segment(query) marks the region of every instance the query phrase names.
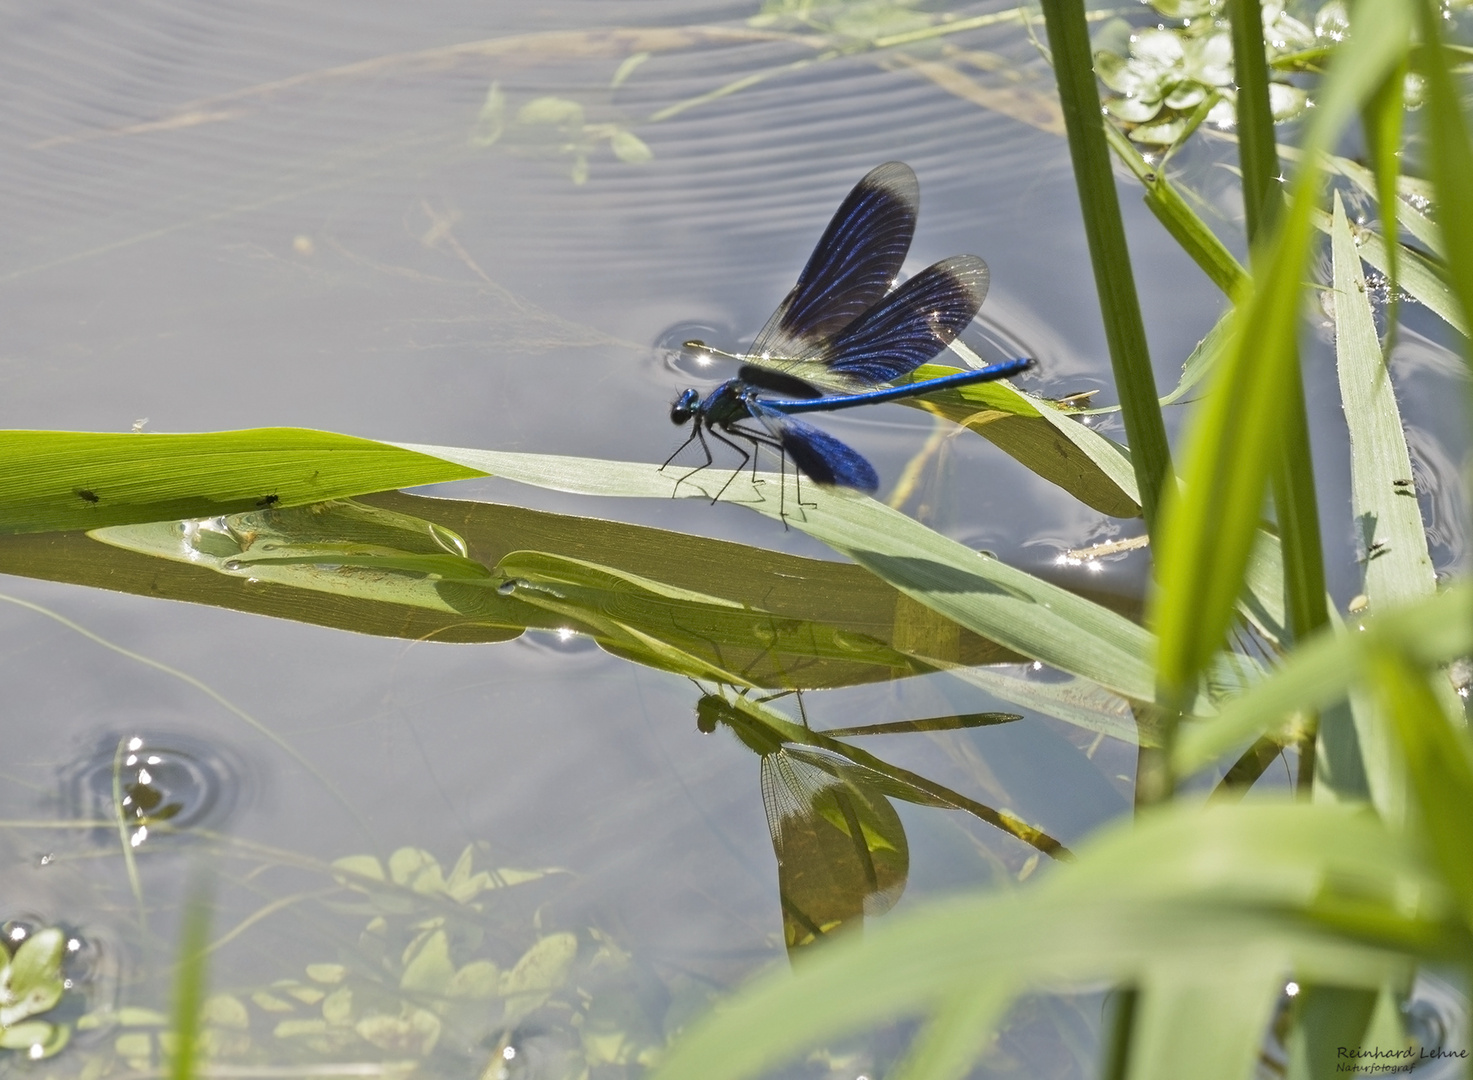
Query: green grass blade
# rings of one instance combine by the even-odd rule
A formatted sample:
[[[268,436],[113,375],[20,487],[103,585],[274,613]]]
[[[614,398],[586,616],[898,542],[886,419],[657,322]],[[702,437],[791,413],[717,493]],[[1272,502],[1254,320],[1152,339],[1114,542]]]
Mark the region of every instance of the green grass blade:
[[[1419,213],[1402,203],[1397,191],[1404,120],[1404,91],[1408,65],[1403,61],[1382,83],[1363,108],[1362,124],[1370,157],[1374,167],[1374,195],[1377,200],[1383,234],[1394,240],[1400,239],[1400,222],[1405,221],[1409,230],[1425,244],[1428,236],[1436,236],[1436,241],[1428,246],[1436,255],[1440,242],[1440,230],[1425,227],[1431,223]],[[1399,242],[1387,247],[1388,257],[1389,296],[1386,315],[1387,331],[1384,353],[1389,357],[1394,345],[1400,298]]]
[[[1155,536],[1162,493],[1172,474],[1171,456],[1160,411],[1105,133],[1105,125],[1095,75],[1083,0],[1044,0],[1043,7],[1097,289],[1111,358],[1147,528]]]
[[[1147,161],[1125,135],[1108,122],[1104,128],[1108,143],[1118,159],[1132,171],[1145,187],[1143,202],[1189,256],[1224,293],[1231,296],[1246,285],[1248,274],[1229,249],[1172,186],[1161,168]]]
[[[1283,567],[1288,629],[1296,637],[1315,631],[1326,622],[1324,569],[1308,425],[1297,347],[1285,347],[1280,361],[1291,368],[1279,382],[1285,398],[1280,448],[1273,468],[1272,479]],[[1273,117],[1270,102],[1260,0],[1228,0],[1237,91],[1238,142],[1248,240],[1255,251],[1267,229],[1278,217],[1282,204]]]
[[[1372,122],[1382,126],[1374,132],[1368,132],[1367,139],[1378,164],[1374,171],[1348,158],[1331,155],[1326,162],[1330,169],[1349,180],[1364,193],[1377,201],[1381,216],[1382,232],[1388,236],[1397,235],[1397,229],[1403,227],[1436,258],[1443,259],[1446,253],[1441,231],[1435,221],[1406,200],[1412,193],[1403,191],[1404,177],[1399,173],[1400,157],[1388,164],[1394,170],[1383,176],[1380,161],[1386,147],[1391,146],[1399,155],[1403,102],[1400,94],[1383,89],[1398,85],[1405,75],[1405,68],[1398,68],[1388,79],[1367,110],[1376,109],[1381,116]],[[1388,202],[1394,207],[1389,215],[1385,209]],[[1391,111],[1393,103],[1399,112],[1393,117]]]
[[[1443,47],[1441,25],[1443,14],[1439,5],[1431,0],[1421,0],[1416,4],[1424,46],[1418,53],[1419,67],[1427,83],[1425,132],[1431,176],[1442,213],[1438,215],[1448,254],[1448,278],[1461,310],[1465,327],[1473,320],[1473,215],[1466,211],[1473,203],[1473,147],[1450,66],[1456,61]]]
[[[323,507],[258,511],[181,533],[176,522],[116,527],[79,534],[0,537],[0,561],[12,572],[245,610],[358,632],[441,641],[499,641],[528,629],[577,629],[611,648],[661,642],[757,685],[780,688],[848,685],[950,667],[1022,660],[1022,656],[978,637],[904,596],[859,567],[631,525],[496,505],[392,493]],[[249,560],[253,551],[266,547],[285,558]]]
[[[1189,1076],[1197,1080],[1239,1080],[1253,1075],[1261,1050],[1261,1043],[1283,990],[1284,976],[1281,959],[1273,949],[1259,950],[1246,941],[1241,952],[1224,966],[1205,971],[1194,958],[1155,965],[1141,991],[1142,1006],[1136,1012],[1130,1076],[1135,1080],[1177,1080]],[[1213,1016],[1210,1025],[1201,1021],[1206,1015]]]
[[[1168,702],[1188,698],[1203,667],[1222,643],[1241,587],[1271,470],[1282,451],[1280,434],[1291,416],[1297,377],[1296,353],[1302,278],[1309,248],[1311,219],[1322,173],[1317,156],[1335,139],[1366,96],[1397,62],[1406,38],[1405,15],[1396,0],[1365,0],[1357,8],[1357,32],[1337,53],[1311,124],[1304,164],[1295,179],[1291,201],[1263,255],[1253,293],[1241,300],[1231,346],[1188,437],[1183,497],[1168,513],[1168,526],[1157,548],[1159,590],[1154,622],[1160,642],[1158,665],[1162,693]]]
[[[1457,897],[1465,923],[1473,928],[1473,844],[1468,808],[1473,805],[1473,748],[1459,716],[1456,721],[1444,712],[1428,679],[1444,679],[1439,672],[1426,673],[1393,649],[1377,649],[1369,654],[1370,677],[1385,715],[1389,716],[1406,764],[1410,792],[1420,811],[1419,826],[1427,838],[1433,860]],[[1473,612],[1472,606],[1463,613],[1466,620]]]
[[[1473,651],[1473,621],[1467,617],[1473,606],[1473,586],[1463,582],[1420,602],[1384,611],[1347,632],[1325,631],[1300,645],[1277,672],[1225,706],[1216,718],[1194,721],[1181,729],[1173,754],[1173,767],[1185,775],[1277,728],[1294,710],[1319,709],[1340,700],[1363,677],[1369,652],[1386,647],[1412,656],[1422,666],[1442,665]]]
[[[1114,517],[1134,517],[1140,514],[1137,480],[1127,450],[1081,423],[1079,418],[1045,400],[1024,394],[1004,380],[924,397],[916,405],[972,429],[1043,478],[1048,479],[1095,509]],[[962,370],[929,364],[916,373],[919,379],[949,374]],[[982,365],[981,358],[959,341],[951,347],[974,367]]]
[[[788,523],[838,550],[923,605],[1011,650],[1090,679],[1131,698],[1150,697],[1153,677],[1147,659],[1152,647],[1147,631],[1103,607],[972,550],[859,493],[809,484],[804,487],[805,506],[800,517],[789,498]],[[651,465],[422,446],[408,447],[513,480],[580,494],[670,497],[674,481]],[[733,482],[722,499],[744,503],[771,517],[778,517],[778,477],[769,473],[760,490],[752,487],[749,472]],[[704,490],[689,481],[679,489],[682,495],[699,496]],[[716,488],[731,475],[721,472]]]
[[[1242,307],[1229,349],[1190,431],[1184,459],[1184,495],[1167,510],[1165,531],[1157,546],[1158,590],[1154,621],[1161,644],[1158,663],[1163,692],[1170,703],[1188,697],[1208,659],[1222,644],[1242,583],[1272,467],[1276,459],[1297,368],[1294,358],[1300,299],[1299,282],[1306,259],[1309,208],[1314,200],[1318,170],[1310,167],[1301,175],[1294,203],[1283,219],[1280,241],[1264,261],[1263,280]]]
[[[1193,350],[1184,363],[1181,377],[1177,385],[1162,401],[1163,405],[1173,404],[1181,400],[1204,379],[1209,375],[1219,361],[1231,339],[1234,313],[1230,308],[1219,319],[1208,333]]]
[[[1236,95],[1237,140],[1240,159],[1244,207],[1249,243],[1253,246],[1277,215],[1281,201],[1278,178],[1279,171],[1270,101],[1262,16],[1259,0],[1227,0],[1226,8],[1230,23],[1233,48]]]
[[[1382,236],[1372,231],[1356,228],[1358,249],[1363,260],[1389,277],[1394,263],[1398,274],[1398,287],[1413,299],[1427,308],[1460,333],[1467,337],[1468,327],[1448,279],[1446,267],[1403,245],[1399,245],[1395,257]],[[1331,215],[1316,210],[1313,216],[1315,227],[1328,236],[1332,225]]]
[[[0,456],[7,464],[0,481],[0,534],[83,529],[142,522],[176,520],[250,511],[267,505],[288,506],[480,475],[474,470],[379,442],[308,429],[271,428],[199,434],[128,434],[21,431],[0,431]]]
[[[910,1048],[909,1053],[889,1074],[895,1080],[960,1080],[970,1074],[975,1061],[990,1040],[990,1035],[1011,1003],[1012,987],[993,985],[976,994],[958,994],[948,998]]]
[[[758,1075],[816,1045],[904,1017],[964,1015],[968,999],[1102,981],[1143,987],[1142,1010],[1153,1009],[1152,994],[1177,992],[1185,969],[1218,973],[1234,1007],[1182,1014],[1173,1037],[1179,1046],[1221,1047],[1242,1035],[1249,1014],[1264,1006],[1270,968],[1303,981],[1375,989],[1408,974],[1414,953],[1468,948],[1451,920],[1447,896],[1398,835],[1356,808],[1256,804],[1230,807],[1172,809],[1111,830],[1088,845],[1076,862],[1015,895],[962,898],[916,909],[812,957],[796,972],[769,975],[693,1027],[671,1050],[654,1079],[734,1080]],[[1176,1076],[1242,1077],[1207,1055]],[[997,1013],[979,1008],[978,1044]],[[1258,1032],[1243,1045],[1256,1049]]]
[[[1287,398],[1284,407],[1287,415],[1280,433],[1281,449],[1274,467],[1273,486],[1275,507],[1284,571],[1284,590],[1290,635],[1296,639],[1320,629],[1328,620],[1322,547],[1307,414],[1296,348],[1284,358],[1292,360],[1292,371],[1284,381]]]
[[[210,904],[208,892],[196,884],[185,903],[176,964],[171,1018],[173,1050],[169,1064],[169,1080],[193,1080],[201,1074],[200,1061],[203,1049],[201,1043],[202,1023],[207,981],[207,960],[209,949]]]
[[[1337,192],[1334,199],[1332,242],[1337,369],[1352,450],[1351,463],[1352,512],[1358,529],[1364,563],[1363,590],[1373,610],[1431,595],[1437,584],[1413,481],[1412,464],[1390,375],[1383,358],[1357,247]]]

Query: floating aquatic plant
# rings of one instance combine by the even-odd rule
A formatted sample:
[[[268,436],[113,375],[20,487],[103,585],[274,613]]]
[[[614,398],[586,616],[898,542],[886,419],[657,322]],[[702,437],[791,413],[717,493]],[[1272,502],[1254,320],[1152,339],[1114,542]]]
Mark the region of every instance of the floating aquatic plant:
[[[69,986],[63,969],[68,947],[67,935],[58,928],[46,928],[30,934],[21,931],[18,939],[12,935],[10,941],[16,942],[13,954],[4,939],[0,942],[0,1050],[19,1052],[34,1060],[51,1057],[68,1043],[71,1032],[71,1025],[45,1018],[61,1001]]]
[[[1101,47],[1095,53],[1095,72],[1112,94],[1103,105],[1137,143],[1168,146],[1185,135],[1204,109],[1206,121],[1227,129],[1236,124],[1236,91],[1230,28],[1222,16],[1223,0],[1158,0],[1151,6],[1164,17],[1181,21],[1179,26],[1130,31],[1117,21],[1101,38],[1113,44],[1125,33],[1129,35],[1117,48]],[[1318,49],[1322,36],[1337,41],[1347,26],[1342,0],[1328,0],[1311,27],[1288,13],[1282,0],[1267,0],[1262,7],[1267,55],[1274,76],[1268,85],[1274,120],[1281,123],[1299,116],[1310,105],[1307,91],[1288,80],[1287,75],[1307,68],[1289,58]]]

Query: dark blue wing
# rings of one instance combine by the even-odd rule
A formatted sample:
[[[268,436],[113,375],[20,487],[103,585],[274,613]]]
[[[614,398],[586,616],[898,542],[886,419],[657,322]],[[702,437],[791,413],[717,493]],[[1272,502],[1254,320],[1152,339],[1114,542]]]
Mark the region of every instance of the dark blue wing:
[[[963,255],[945,259],[918,273],[837,336],[819,361],[834,373],[871,384],[887,382],[908,373],[935,357],[973,320],[986,295],[989,277],[986,264],[976,256]]]
[[[848,487],[871,493],[878,489],[879,481],[875,470],[865,458],[842,442],[816,427],[763,406],[759,399],[747,402],[751,413],[781,445],[782,449],[804,475],[821,484]]]
[[[794,286],[755,340],[748,358],[754,363],[781,367],[783,361],[811,359],[823,351],[827,342],[880,301],[899,274],[914,233],[919,203],[919,186],[913,170],[901,162],[888,162],[872,170],[857,184],[837,210]]]

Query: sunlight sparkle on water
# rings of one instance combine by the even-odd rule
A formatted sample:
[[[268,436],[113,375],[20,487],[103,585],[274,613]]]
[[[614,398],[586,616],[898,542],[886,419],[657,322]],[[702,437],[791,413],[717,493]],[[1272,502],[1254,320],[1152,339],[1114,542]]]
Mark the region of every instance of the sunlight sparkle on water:
[[[560,642],[567,642],[576,636],[578,631],[565,627],[557,629],[556,634]]]
[[[130,846],[136,848],[140,846],[147,838],[148,831],[146,826],[141,826],[130,836]]]
[[[1295,996],[1299,993],[1300,987],[1296,982],[1291,981],[1286,984],[1284,992],[1286,995],[1291,997]]]

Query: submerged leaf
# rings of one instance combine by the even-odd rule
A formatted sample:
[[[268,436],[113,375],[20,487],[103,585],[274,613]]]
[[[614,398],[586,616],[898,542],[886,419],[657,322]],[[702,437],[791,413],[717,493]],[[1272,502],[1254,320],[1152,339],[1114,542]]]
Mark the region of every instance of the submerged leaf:
[[[436,996],[445,996],[456,973],[454,965],[450,957],[448,938],[444,930],[437,930],[428,935],[406,965],[400,979],[400,989],[407,993],[420,993]]]
[[[626,129],[618,129],[612,135],[610,139],[612,152],[623,162],[633,164],[641,164],[652,160],[654,156],[653,152],[647,144],[632,132]]]
[[[511,970],[502,974],[500,990],[503,996],[537,991],[553,991],[562,987],[566,981],[577,953],[578,943],[575,935],[565,932],[544,936],[528,950]]]
[[[26,938],[19,946],[11,960],[0,972],[0,1029],[9,1028],[26,1019],[49,1010],[59,1002],[65,991],[62,972],[66,935],[55,927],[40,930]]]
[[[544,96],[532,100],[523,105],[517,115],[517,121],[523,124],[558,125],[570,127],[581,127],[584,121],[584,107],[579,102],[554,96]]]
[[[438,1017],[427,1010],[406,1006],[398,1016],[381,1015],[363,1018],[353,1028],[364,1040],[385,1051],[425,1056],[431,1053],[439,1039],[442,1025]],[[318,1020],[316,1024],[325,1030],[327,1022]]]

